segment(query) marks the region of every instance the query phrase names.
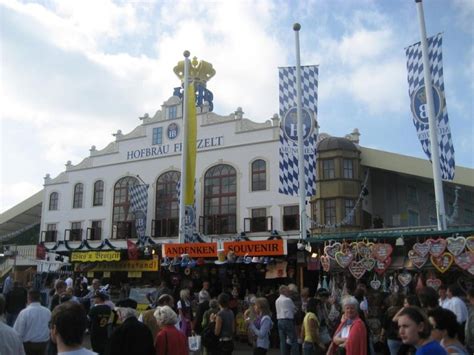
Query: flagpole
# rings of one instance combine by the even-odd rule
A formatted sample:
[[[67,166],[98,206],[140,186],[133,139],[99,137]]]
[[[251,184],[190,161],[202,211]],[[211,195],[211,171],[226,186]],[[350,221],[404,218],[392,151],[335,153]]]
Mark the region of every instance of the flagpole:
[[[299,33],[301,26],[298,22],[292,26],[295,33],[296,57],[296,75],[297,97],[297,120],[298,150],[298,167],[299,195],[300,199],[299,203],[300,219],[300,235],[301,239],[306,239],[306,193],[304,167],[304,144],[303,129],[302,106],[301,77],[300,50]]]
[[[184,243],[185,237],[185,201],[186,181],[186,177],[187,171],[186,164],[188,152],[187,147],[187,135],[188,117],[187,119],[188,111],[188,97],[189,75],[189,60],[190,52],[186,49],[183,54],[185,58],[184,61],[184,67],[183,104],[183,126],[182,143],[181,158],[182,156],[181,165],[181,171],[179,214],[179,243]]]
[[[427,39],[422,0],[415,0],[418,14],[420,28],[423,63],[425,90],[427,102],[429,127],[430,144],[432,165],[434,185],[436,205],[437,215],[437,226],[438,230],[446,230],[446,216],[443,190],[439,155],[438,130],[437,117],[435,117],[435,110],[433,96],[433,91]]]

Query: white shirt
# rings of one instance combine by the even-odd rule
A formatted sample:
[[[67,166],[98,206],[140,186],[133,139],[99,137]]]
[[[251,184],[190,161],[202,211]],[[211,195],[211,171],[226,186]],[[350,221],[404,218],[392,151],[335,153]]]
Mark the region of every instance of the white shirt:
[[[449,303],[449,299],[447,298],[446,297],[443,301],[440,297],[439,302],[439,306],[443,308],[447,309],[447,304]]]
[[[366,297],[364,297],[362,301],[361,303],[360,301],[360,310],[362,310],[364,312],[368,312],[368,302]]]
[[[25,355],[23,344],[19,334],[12,328],[4,323],[0,321],[0,354],[5,355]]]
[[[294,303],[290,298],[283,295],[280,295],[277,299],[275,303],[277,316],[277,319],[293,319],[295,314],[296,308]]]
[[[49,309],[43,306],[38,302],[33,302],[20,312],[14,325],[14,329],[18,332],[23,342],[47,342],[49,339],[50,333],[48,325],[51,318],[51,313]]]
[[[468,310],[466,305],[459,297],[453,296],[455,297],[450,298],[445,308],[452,311],[456,316],[457,320],[457,322],[461,324],[465,322],[467,322],[466,321],[468,317]]]

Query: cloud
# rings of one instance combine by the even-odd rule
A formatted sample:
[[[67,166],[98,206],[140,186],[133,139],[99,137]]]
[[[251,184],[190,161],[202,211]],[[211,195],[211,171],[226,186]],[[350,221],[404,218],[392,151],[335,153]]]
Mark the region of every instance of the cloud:
[[[16,183],[8,184],[1,184],[0,189],[2,197],[0,200],[0,213],[2,213],[9,209],[15,202],[21,201],[25,199],[38,192],[41,188],[38,187],[38,185],[30,183],[30,182],[21,181]]]

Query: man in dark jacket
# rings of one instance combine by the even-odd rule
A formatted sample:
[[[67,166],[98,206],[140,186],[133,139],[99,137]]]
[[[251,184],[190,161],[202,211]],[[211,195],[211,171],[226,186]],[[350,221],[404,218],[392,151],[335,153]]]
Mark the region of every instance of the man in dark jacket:
[[[6,322],[9,326],[13,327],[16,319],[21,310],[26,307],[27,299],[27,290],[21,286],[21,282],[15,281],[11,290],[11,291],[7,293],[6,298]]]
[[[153,337],[148,327],[142,323],[138,321],[135,310],[131,308],[118,307],[117,312],[122,324],[114,330],[109,341],[107,355],[154,355],[155,353]]]
[[[90,310],[88,315],[89,319],[91,343],[92,349],[99,354],[102,355],[104,354],[108,338],[108,332],[109,322],[111,315],[112,311],[110,307],[105,304],[106,298],[107,298],[105,294],[98,291],[94,298],[94,306]]]

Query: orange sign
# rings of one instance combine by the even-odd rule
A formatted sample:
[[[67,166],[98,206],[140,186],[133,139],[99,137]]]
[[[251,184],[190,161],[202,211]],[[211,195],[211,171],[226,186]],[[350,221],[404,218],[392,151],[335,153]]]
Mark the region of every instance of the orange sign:
[[[164,244],[162,248],[163,255],[167,257],[171,257],[180,256],[183,254],[188,254],[191,258],[208,257],[217,257],[217,243],[171,243],[169,244]]]
[[[236,242],[224,242],[224,249],[226,254],[232,250],[238,256],[243,256],[247,254],[250,256],[274,256],[285,255],[287,254],[286,245],[286,241],[282,240],[265,240],[263,241],[258,241]]]

